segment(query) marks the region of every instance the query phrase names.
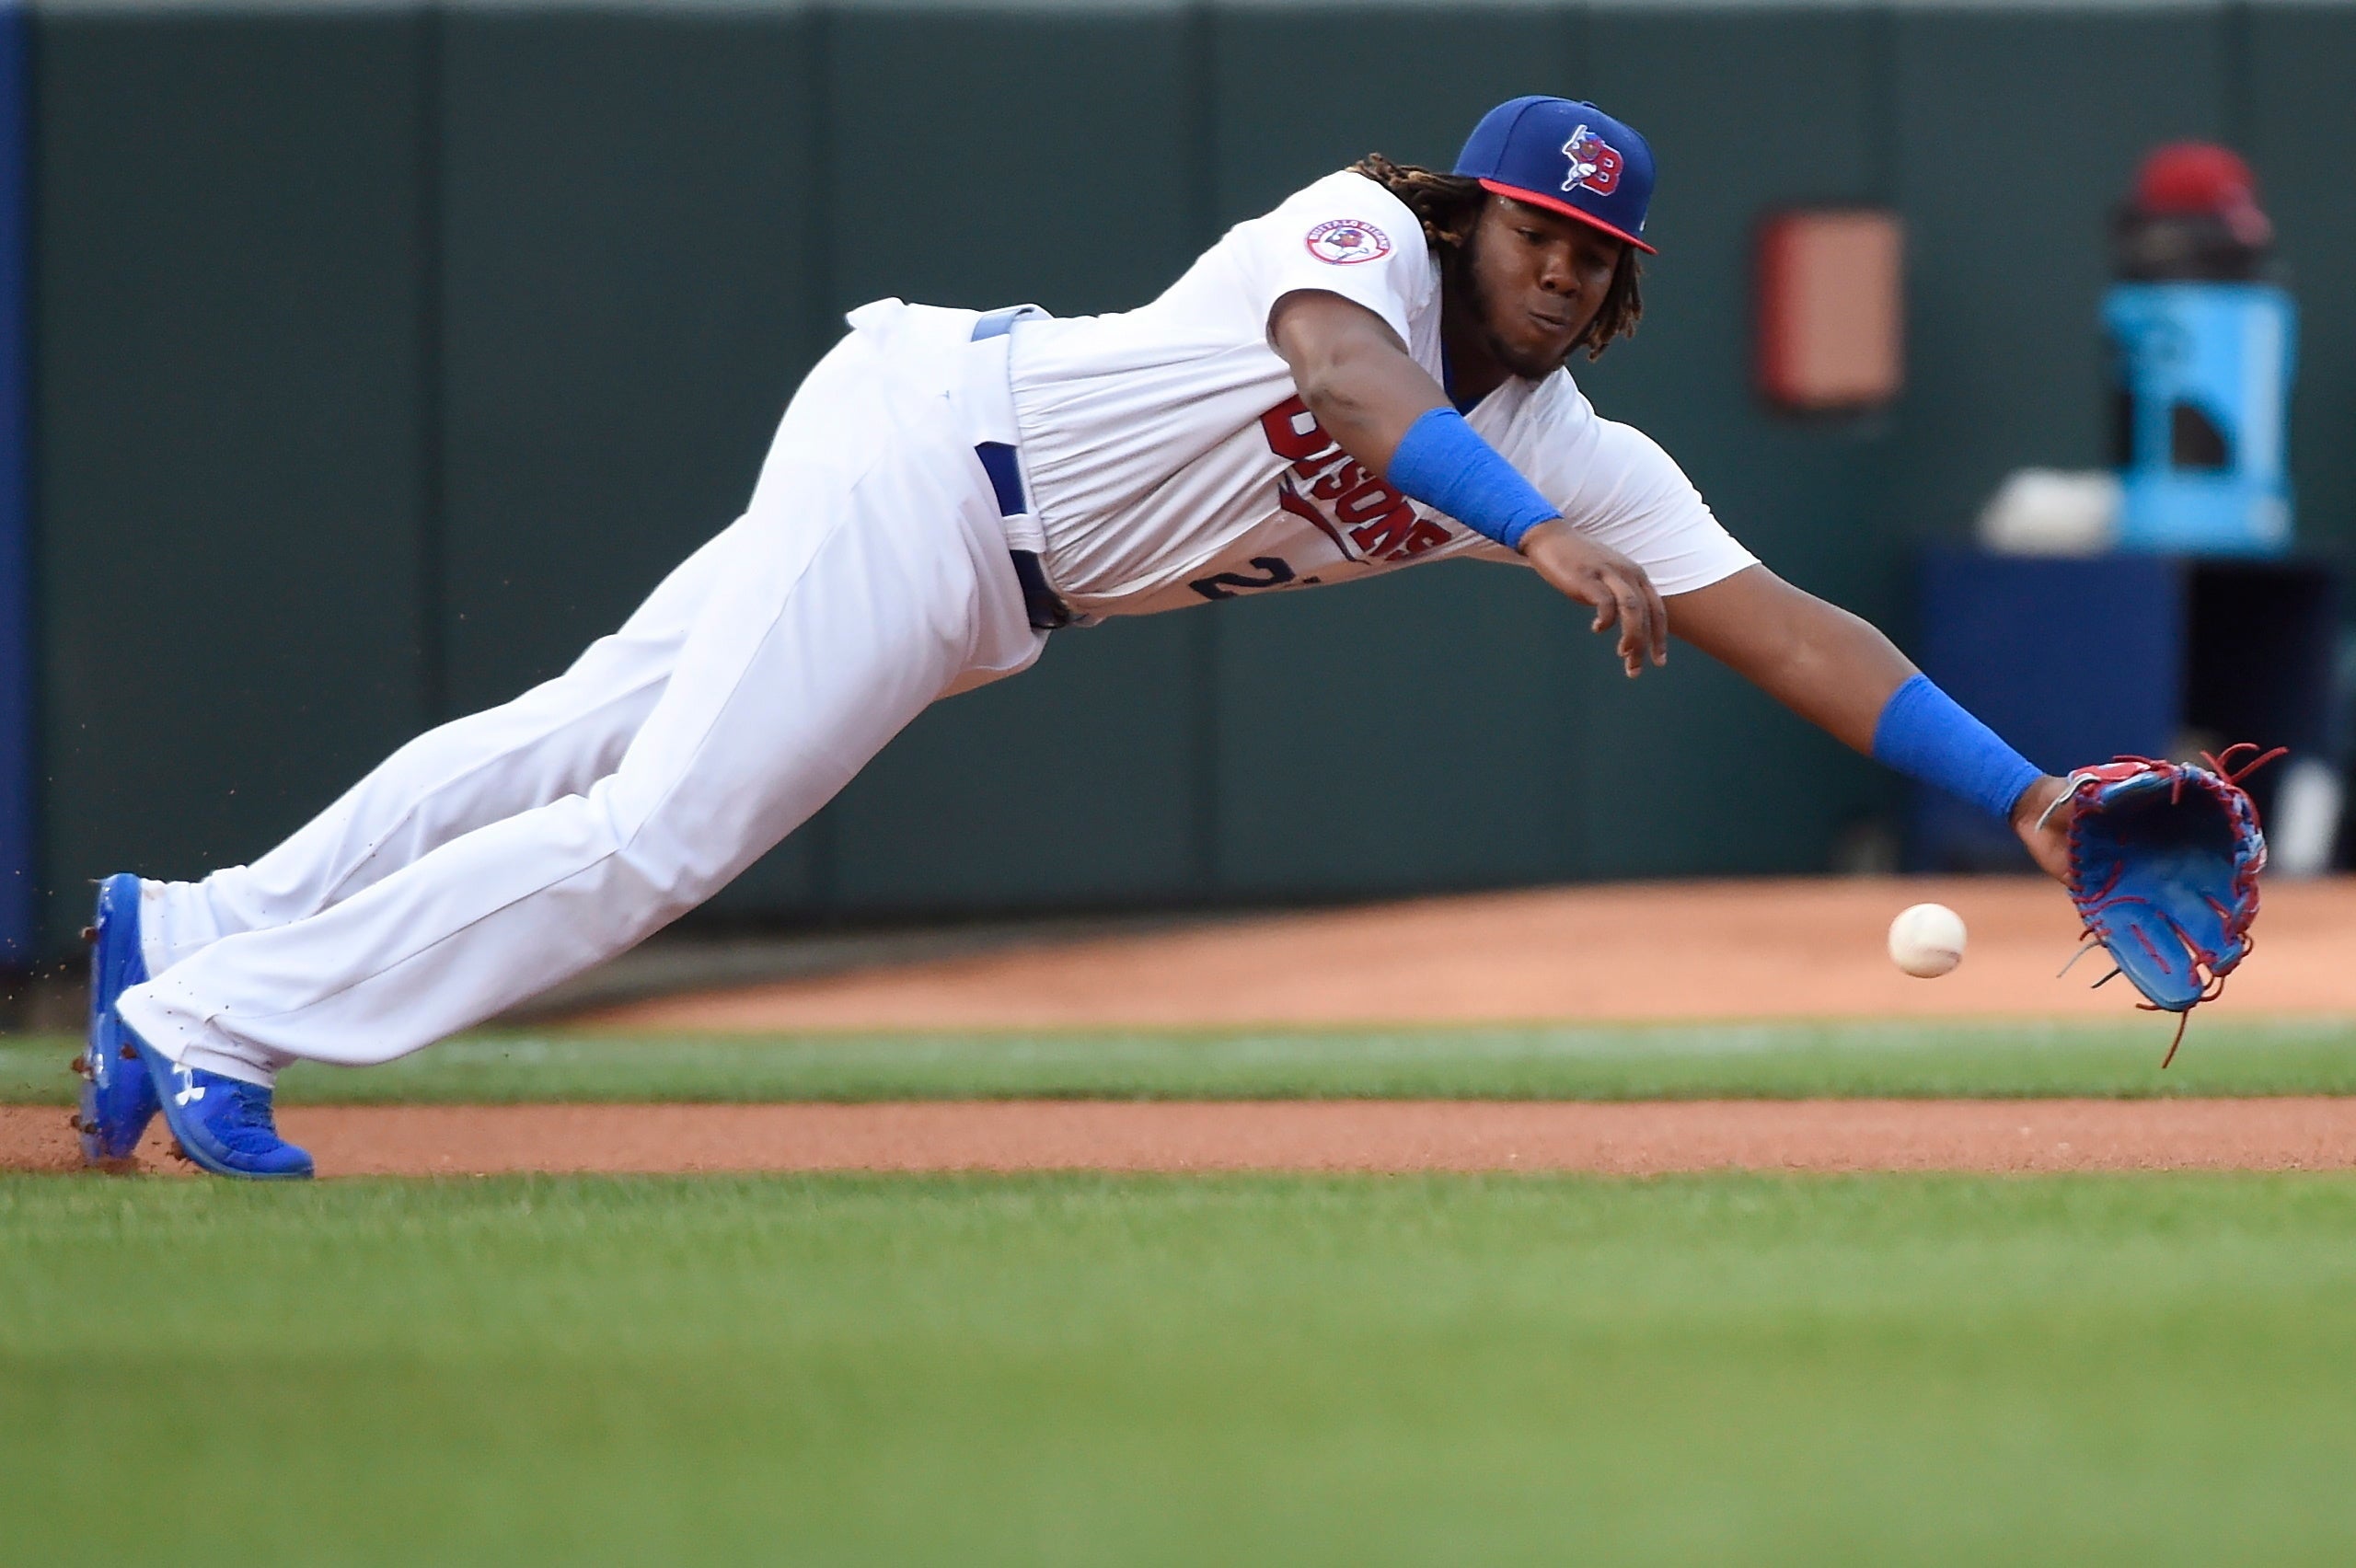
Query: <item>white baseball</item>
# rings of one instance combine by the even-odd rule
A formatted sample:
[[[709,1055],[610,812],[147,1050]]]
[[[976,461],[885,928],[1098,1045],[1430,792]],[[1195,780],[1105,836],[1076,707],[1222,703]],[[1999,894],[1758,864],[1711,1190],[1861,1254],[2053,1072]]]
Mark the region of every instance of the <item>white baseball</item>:
[[[1963,959],[1967,938],[1965,923],[1954,910],[1936,903],[1921,903],[1903,909],[1894,919],[1888,931],[1888,950],[1892,962],[1907,974],[1925,978],[1942,976],[1956,968]]]

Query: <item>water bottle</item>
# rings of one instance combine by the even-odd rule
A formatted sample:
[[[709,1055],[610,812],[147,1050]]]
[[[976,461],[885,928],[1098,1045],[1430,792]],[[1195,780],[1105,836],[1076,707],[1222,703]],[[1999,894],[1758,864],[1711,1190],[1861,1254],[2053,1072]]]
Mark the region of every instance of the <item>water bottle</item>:
[[[2296,306],[2288,293],[2267,276],[2273,231],[2258,205],[2248,167],[2230,150],[2205,144],[2178,144],[2157,150],[2144,164],[2134,195],[2113,222],[2114,282],[2102,307],[2115,374],[2115,457],[2122,485],[2119,543],[2124,548],[2187,554],[2269,556],[2285,553],[2292,543],[2292,500],[2286,464],[2286,414],[2295,360]]]

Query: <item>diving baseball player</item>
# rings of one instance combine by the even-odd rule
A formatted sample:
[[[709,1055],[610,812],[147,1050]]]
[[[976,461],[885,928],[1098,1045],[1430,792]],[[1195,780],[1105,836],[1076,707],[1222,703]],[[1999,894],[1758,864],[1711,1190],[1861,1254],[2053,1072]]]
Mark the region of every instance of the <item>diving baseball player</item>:
[[[1629,676],[1665,662],[1671,629],[1849,744],[2007,816],[2048,870],[2062,869],[2060,823],[2039,821],[2063,790],[1932,686],[1870,625],[1778,580],[1724,529],[1674,462],[1641,432],[1600,417],[1565,368],[1634,329],[1654,159],[1642,136],[1591,104],[1530,96],[1484,116],[1449,174],[1366,159],[1228,232],[1158,299],[1126,314],[1058,320],[1027,306],[985,314],[881,301],[862,307],[787,409],[745,515],[682,563],[628,621],[549,683],[410,742],[280,847],[193,883],[111,877],[99,893],[80,1136],[92,1162],[125,1158],[158,1108],[188,1157],[225,1176],[307,1177],[313,1162],[274,1131],[272,1080],[292,1061],[379,1064],[470,1026],[640,941],[718,890],[809,817],[929,703],[1026,669],[1056,628],[1334,583],[1461,555],[1524,564],[1593,613]]]

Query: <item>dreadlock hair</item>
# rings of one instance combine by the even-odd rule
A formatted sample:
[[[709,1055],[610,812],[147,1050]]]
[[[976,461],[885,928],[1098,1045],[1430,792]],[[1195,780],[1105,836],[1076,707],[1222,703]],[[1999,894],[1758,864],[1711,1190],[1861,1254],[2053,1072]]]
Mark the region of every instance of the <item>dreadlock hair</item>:
[[[1349,167],[1351,171],[1380,184],[1415,213],[1429,244],[1439,254],[1444,270],[1454,271],[1461,268],[1469,242],[1490,193],[1476,179],[1440,172],[1416,166],[1396,164],[1379,154],[1370,154]],[[1613,277],[1594,319],[1573,348],[1585,347],[1591,361],[1599,358],[1611,340],[1633,334],[1641,317],[1640,266],[1634,247],[1624,245]]]

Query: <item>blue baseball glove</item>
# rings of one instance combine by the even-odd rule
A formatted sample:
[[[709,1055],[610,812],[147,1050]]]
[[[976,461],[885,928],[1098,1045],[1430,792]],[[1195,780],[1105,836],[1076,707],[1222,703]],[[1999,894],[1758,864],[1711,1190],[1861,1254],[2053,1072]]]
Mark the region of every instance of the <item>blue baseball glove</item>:
[[[2278,747],[2234,769],[2235,755],[2256,746],[2234,746],[2221,757],[2203,755],[2207,767],[2130,756],[2072,773],[2062,798],[2075,804],[2068,831],[2068,891],[2091,940],[2107,949],[2116,967],[2147,999],[2148,1008],[2183,1015],[2220,994],[2224,979],[2252,950],[2250,931],[2259,903],[2258,877],[2266,860],[2265,842],[2253,804],[2239,780],[2282,752]]]

